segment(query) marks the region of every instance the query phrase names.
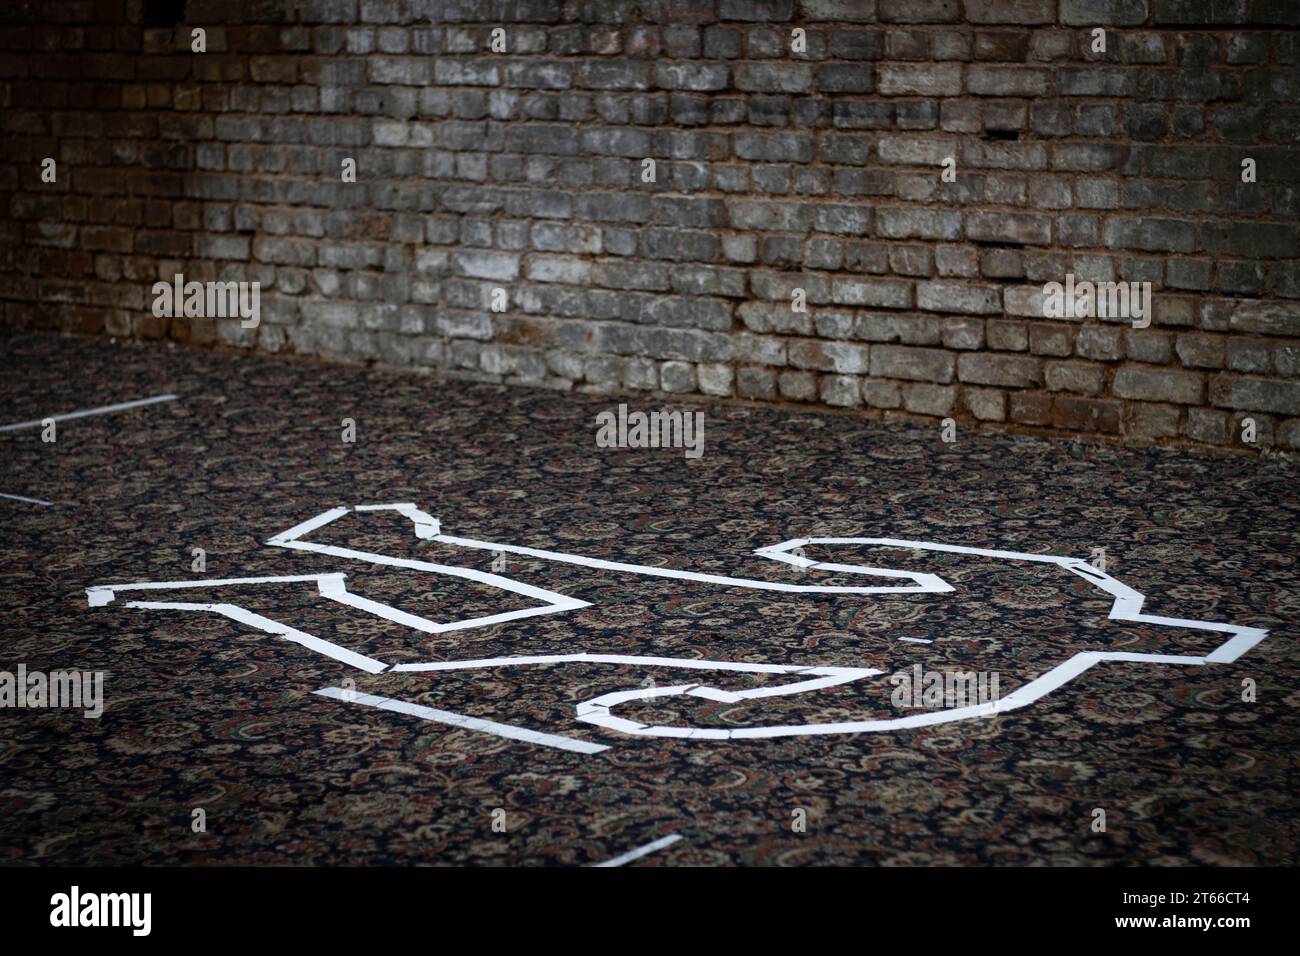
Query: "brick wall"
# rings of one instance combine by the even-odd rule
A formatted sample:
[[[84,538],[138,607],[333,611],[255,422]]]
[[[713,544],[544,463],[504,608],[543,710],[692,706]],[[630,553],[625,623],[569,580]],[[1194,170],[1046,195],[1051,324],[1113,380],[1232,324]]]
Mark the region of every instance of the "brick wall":
[[[0,168],[0,300],[5,324],[442,368],[453,375],[589,390],[724,395],[1122,436],[1129,440],[1241,445],[1240,419],[1255,420],[1259,447],[1300,447],[1300,1],[1286,0],[327,0],[60,0],[1,7],[0,98],[5,157]],[[262,322],[153,316],[151,284],[175,275],[261,282]],[[1071,273],[1081,280],[1151,282],[1155,321],[1044,318],[1042,287]],[[207,52],[191,52],[192,28],[206,29]],[[42,181],[42,158],[56,158],[56,182]],[[505,53],[491,52],[492,29],[504,29]],[[357,182],[342,182],[344,159],[356,160]],[[1256,161],[1257,182],[1241,181],[1245,158]],[[506,311],[491,311],[493,289],[504,289]],[[792,53],[794,29],[803,29],[807,50]],[[643,182],[644,159],[655,159],[655,181]],[[955,181],[943,181],[944,159],[955,159]]]

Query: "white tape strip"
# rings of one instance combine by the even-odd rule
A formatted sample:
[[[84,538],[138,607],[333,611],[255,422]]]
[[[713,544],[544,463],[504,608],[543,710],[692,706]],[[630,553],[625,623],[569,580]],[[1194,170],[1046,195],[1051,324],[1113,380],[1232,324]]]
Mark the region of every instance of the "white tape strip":
[[[149,398],[55,415],[47,416],[47,418],[21,422],[0,426],[0,432],[4,432],[42,426],[46,420],[52,420],[56,422],[111,413],[154,404],[164,402],[176,400],[178,396],[171,394],[167,394]]]
[[[46,506],[51,506],[52,502],[12,494],[0,493],[0,498],[4,498],[21,502],[41,505]]]
[[[353,703],[412,716],[425,720],[489,734],[500,737],[557,749],[584,754],[594,754],[610,749],[606,746],[564,736],[539,732],[515,726],[435,709],[427,706],[351,691],[337,687],[328,687],[313,692],[318,695],[347,703]]]
[[[682,840],[681,835],[673,834],[640,847],[607,861],[592,865],[596,867],[619,867]]]

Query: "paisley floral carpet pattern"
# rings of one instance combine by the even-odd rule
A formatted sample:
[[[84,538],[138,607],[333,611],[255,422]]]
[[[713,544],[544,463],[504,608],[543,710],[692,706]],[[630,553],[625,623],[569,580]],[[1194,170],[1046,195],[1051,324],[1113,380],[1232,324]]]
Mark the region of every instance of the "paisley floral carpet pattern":
[[[623,402],[648,412],[663,402],[462,383],[360,368],[283,362],[101,340],[9,335],[1,343],[0,424],[174,391],[177,402],[60,423],[54,444],[34,429],[0,433],[0,492],[52,501],[49,507],[0,498],[0,604],[4,620],[0,670],[104,670],[107,707],[98,721],[67,710],[0,709],[0,862],[7,864],[590,864],[674,833],[683,838],[636,865],[1012,864],[1109,865],[1296,864],[1300,833],[1299,477],[1295,461],[964,432],[948,446],[935,428],[725,403],[705,406],[705,454],[595,447],[595,414]],[[477,585],[266,546],[269,537],[339,504],[414,501],[454,535],[676,568],[787,581],[792,570],[751,553],[794,536],[889,537],[1088,558],[1103,547],[1115,577],[1147,594],[1149,613],[1267,627],[1271,635],[1235,663],[1196,667],[1106,662],[1029,707],[993,718],[884,733],[721,742],[631,737],[573,720],[576,703],[616,690],[682,681],[680,670],[585,662],[440,674],[364,675],[305,648],[213,615],[87,606],[87,585],[347,571],[349,589],[437,620],[527,607],[530,601]],[[459,632],[425,635],[315,599],[310,584],[237,589],[238,603],[347,647],[393,661],[593,652],[787,664],[997,671],[1004,694],[1082,649],[1201,654],[1219,643],[1212,634],[1108,621],[1109,598],[1058,568],[932,554],[892,555],[901,568],[939,573],[956,593],[852,596],[744,591],[506,556],[505,575],[591,602],[592,607]],[[655,723],[720,727],[861,719],[894,714],[885,681],[736,705],[679,697],[627,706],[619,715]],[[568,753],[312,695],[350,677],[361,691],[610,746],[599,754]],[[405,519],[373,513],[322,528],[315,541],[490,570],[493,555],[415,540]],[[733,690],[781,682],[781,677],[712,674],[709,682]],[[825,548],[808,558],[868,564],[872,548]],[[341,441],[342,419],[356,421],[356,443]],[[206,551],[205,573],[191,571],[193,547]],[[207,832],[190,828],[201,807]]]

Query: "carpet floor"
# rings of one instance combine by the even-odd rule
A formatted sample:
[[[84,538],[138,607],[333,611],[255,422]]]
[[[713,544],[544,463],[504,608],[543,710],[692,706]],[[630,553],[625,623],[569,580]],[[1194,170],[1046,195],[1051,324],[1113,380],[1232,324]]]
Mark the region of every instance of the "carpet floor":
[[[0,493],[34,499],[0,498],[0,672],[103,671],[104,714],[89,720],[76,708],[0,708],[0,864],[360,864],[587,865],[649,847],[632,865],[1123,865],[1296,864],[1300,842],[1300,479],[1296,461],[969,431],[944,444],[937,428],[810,410],[703,404],[705,449],[596,447],[597,413],[665,408],[662,398],[564,394],[368,369],[11,332],[0,338],[0,425],[173,393],[175,400],[56,422],[55,442],[38,426],[0,432]],[[945,706],[898,700],[899,675],[995,675],[1001,699],[1095,653],[1103,657],[1024,705],[961,719],[895,723]],[[1233,660],[1211,660],[1227,632],[1112,618],[1112,594],[1057,562],[980,554],[986,550],[1099,560],[1111,578],[1146,596],[1144,614],[1269,631]],[[914,581],[854,573],[881,567],[949,587],[870,594],[782,589],[783,584],[857,587]],[[754,550],[811,537],[912,542],[804,542],[804,569]],[[347,591],[398,612],[323,598],[319,576],[344,573]],[[297,537],[312,549],[275,546],[269,539],[336,508],[349,508]],[[179,589],[120,591],[96,606],[87,587],[190,581]],[[355,508],[406,502],[440,522],[436,536],[404,510]],[[784,687],[835,667],[855,672],[796,692]],[[595,712],[626,720],[638,733],[582,718]],[[415,671],[402,664],[496,663]],[[444,625],[498,615],[506,619],[456,628]],[[187,602],[191,609],[126,605]]]

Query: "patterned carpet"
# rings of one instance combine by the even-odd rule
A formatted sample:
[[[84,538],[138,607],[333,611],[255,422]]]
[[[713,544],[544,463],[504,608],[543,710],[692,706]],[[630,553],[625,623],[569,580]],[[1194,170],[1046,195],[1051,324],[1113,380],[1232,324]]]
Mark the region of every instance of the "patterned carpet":
[[[1296,864],[1300,834],[1300,663],[1295,622],[1300,603],[1300,485],[1295,461],[962,432],[950,446],[930,427],[720,402],[706,407],[704,457],[689,460],[680,449],[597,449],[594,416],[622,401],[648,412],[663,402],[439,381],[432,377],[89,340],[6,333],[0,424],[173,392],[177,401],[59,423],[54,444],[36,428],[1,433],[3,493],[51,501],[50,507],[2,498],[3,671],[104,670],[106,707],[99,721],[69,710],[0,709],[0,863],[588,865],[673,834],[681,837],[635,865]],[[89,585],[346,572],[349,591],[440,622],[521,609],[537,602],[481,583],[267,546],[267,539],[336,506],[410,501],[441,520],[443,533],[631,563],[774,581],[861,584],[844,573],[796,570],[752,552],[795,537],[879,537],[1088,558],[1104,547],[1111,575],[1146,595],[1148,613],[1269,629],[1269,636],[1234,662],[1201,666],[1104,661],[1028,707],[986,718],[885,732],[716,741],[632,736],[574,719],[579,703],[614,691],[682,683],[676,668],[591,661],[433,673],[363,673],[308,648],[215,614],[87,605]],[[490,571],[591,603],[588,607],[465,630],[427,634],[319,598],[311,582],[195,588],[178,600],[231,603],[386,663],[586,653],[896,671],[970,669],[998,673],[1003,696],[1083,651],[1206,655],[1224,635],[1108,619],[1109,597],[1057,565],[855,545],[808,546],[808,559],[939,574],[952,594],[835,595],[740,589],[507,555],[419,540],[397,512],[354,512],[312,533],[323,544]],[[646,724],[722,728],[896,717],[885,675],[805,693],[728,702],[686,695],[628,702],[617,714]],[[571,752],[313,694],[350,678],[359,692],[609,747],[597,753]],[[780,685],[785,675],[716,673],[694,679],[733,691]],[[356,443],[341,441],[342,419],[356,421]],[[194,547],[206,550],[206,571],[191,571]],[[192,831],[193,810],[206,814],[206,833]]]

